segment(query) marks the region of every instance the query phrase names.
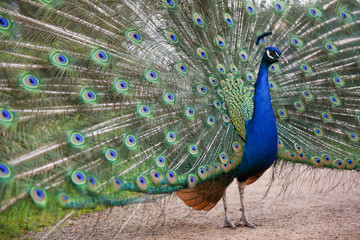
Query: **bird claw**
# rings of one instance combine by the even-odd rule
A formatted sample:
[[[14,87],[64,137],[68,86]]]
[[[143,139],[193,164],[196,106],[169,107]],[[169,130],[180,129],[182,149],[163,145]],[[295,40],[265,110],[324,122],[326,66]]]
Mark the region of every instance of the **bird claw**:
[[[237,225],[230,220],[226,219],[225,218],[224,223],[221,227],[223,228],[227,228],[236,229],[237,227]]]
[[[255,226],[260,226],[264,225],[260,223],[261,224],[255,224],[251,222],[245,217],[243,217],[245,216],[241,217],[240,221],[236,223],[236,226],[246,227],[253,228],[253,229],[257,227]]]

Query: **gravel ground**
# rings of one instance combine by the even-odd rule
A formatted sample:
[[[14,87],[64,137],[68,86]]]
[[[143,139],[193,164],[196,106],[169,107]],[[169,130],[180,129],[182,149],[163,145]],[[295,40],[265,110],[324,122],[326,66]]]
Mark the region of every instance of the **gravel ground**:
[[[184,205],[180,200],[175,197],[166,198],[150,204],[129,206],[124,208],[114,208],[105,212],[84,215],[76,219],[66,219],[51,229],[47,231],[25,236],[26,238],[39,239],[156,239],[307,239],[360,239],[360,187],[359,183],[360,175],[354,172],[324,171],[306,171],[301,178],[290,184],[288,190],[283,194],[283,183],[274,181],[265,199],[263,197],[268,188],[267,185],[271,176],[269,171],[259,180],[246,188],[245,195],[249,219],[255,223],[263,223],[255,229],[240,227],[235,230],[227,228],[221,228],[223,221],[223,205],[221,200],[210,212],[194,211]],[[239,205],[239,196],[235,182],[227,190],[230,217],[236,222],[240,217]],[[293,177],[282,178],[284,182],[291,182],[305,168],[299,168],[296,173],[289,175]]]

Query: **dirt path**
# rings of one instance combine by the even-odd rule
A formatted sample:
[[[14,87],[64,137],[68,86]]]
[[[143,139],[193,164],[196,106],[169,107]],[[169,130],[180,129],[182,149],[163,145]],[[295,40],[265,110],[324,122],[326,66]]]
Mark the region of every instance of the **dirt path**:
[[[331,172],[331,183],[327,180],[320,178],[320,182],[310,173],[305,180],[300,180],[291,186],[292,192],[276,197],[281,190],[281,185],[275,182],[266,198],[261,199],[266,190],[266,186],[271,176],[267,172],[261,179],[247,188],[245,194],[250,221],[264,224],[255,229],[245,228],[239,228],[235,230],[218,228],[223,222],[223,206],[222,202],[209,212],[192,211],[176,198],[165,199],[153,204],[139,205],[130,206],[126,208],[115,208],[110,212],[97,213],[81,217],[75,220],[68,219],[59,227],[49,232],[39,233],[32,237],[37,239],[41,237],[48,239],[313,239],[360,239],[360,185],[353,185],[359,182],[360,174],[346,172],[346,175],[352,179],[344,178],[342,172]],[[231,218],[236,221],[240,215],[239,208],[239,198],[237,190],[237,186],[234,182],[227,191]],[[314,193],[314,188],[324,187],[328,189],[335,183],[342,185],[327,193]],[[130,221],[126,222],[132,214],[134,214]],[[320,174],[328,175],[327,170]],[[162,204],[166,201],[165,210]],[[301,189],[297,189],[299,185],[303,185]]]

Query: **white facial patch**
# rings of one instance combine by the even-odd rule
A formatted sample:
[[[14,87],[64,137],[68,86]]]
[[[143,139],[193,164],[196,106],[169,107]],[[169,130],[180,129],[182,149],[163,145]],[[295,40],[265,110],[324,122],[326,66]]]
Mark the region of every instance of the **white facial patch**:
[[[273,55],[272,57],[269,50],[266,51],[268,57],[271,59],[274,59]],[[280,58],[279,54],[276,52],[275,51],[275,55],[278,57],[276,58]]]
[[[275,58],[270,55],[270,51],[268,49],[266,52],[268,57],[271,59],[273,59]]]

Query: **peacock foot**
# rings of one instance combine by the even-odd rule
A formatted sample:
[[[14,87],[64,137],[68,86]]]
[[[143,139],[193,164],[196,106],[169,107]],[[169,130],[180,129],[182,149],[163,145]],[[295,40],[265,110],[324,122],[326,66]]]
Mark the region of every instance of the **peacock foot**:
[[[223,225],[222,224],[221,228],[229,228],[236,229],[237,227],[237,225],[230,220],[231,219],[225,218]]]
[[[260,223],[254,223],[250,222],[246,216],[242,216],[240,219],[240,221],[236,223],[236,227],[237,226],[245,227],[256,228],[256,226],[261,226],[264,224]]]

